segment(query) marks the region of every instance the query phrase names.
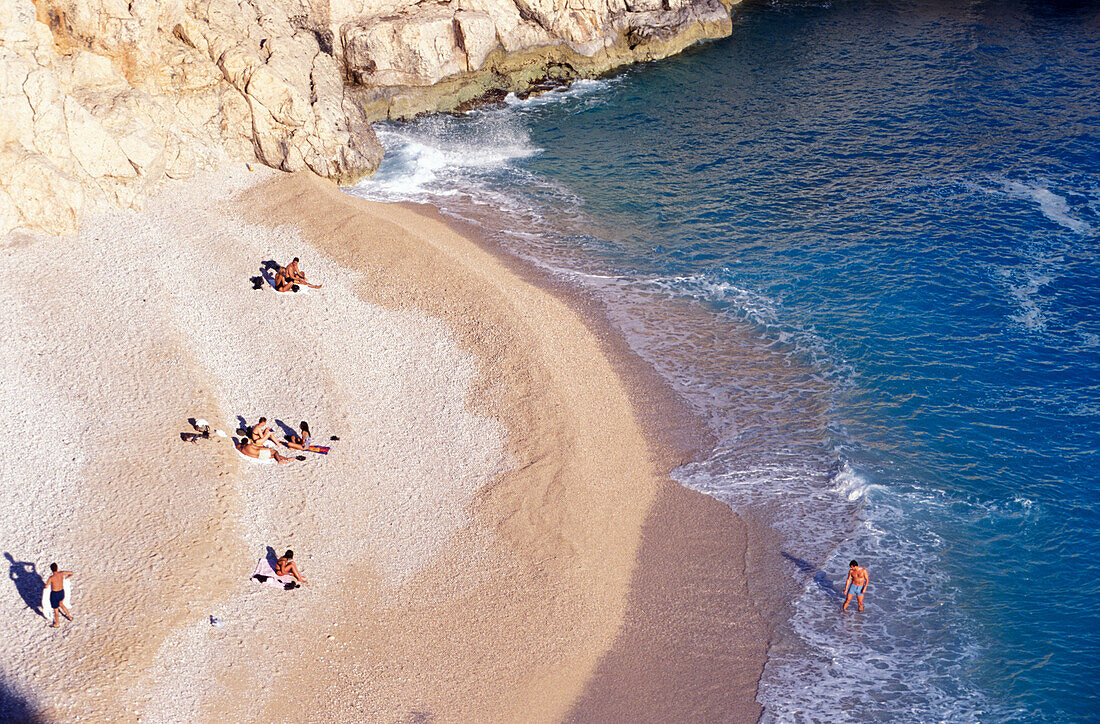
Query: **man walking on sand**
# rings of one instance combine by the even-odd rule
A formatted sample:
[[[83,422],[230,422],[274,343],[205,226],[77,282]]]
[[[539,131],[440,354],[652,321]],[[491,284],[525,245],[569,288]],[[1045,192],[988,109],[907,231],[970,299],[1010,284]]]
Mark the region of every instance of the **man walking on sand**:
[[[72,617],[63,602],[65,597],[64,584],[65,580],[75,574],[71,571],[59,571],[57,563],[51,563],[50,567],[51,573],[45,584],[50,588],[50,603],[53,609],[54,618],[52,627],[59,627],[59,611],[70,621],[72,621]]]
[[[851,560],[850,567],[845,586],[845,600],[841,610],[845,612],[853,595],[857,598],[858,611],[863,612],[864,597],[869,580],[868,571],[864,568],[859,566],[857,561]]]

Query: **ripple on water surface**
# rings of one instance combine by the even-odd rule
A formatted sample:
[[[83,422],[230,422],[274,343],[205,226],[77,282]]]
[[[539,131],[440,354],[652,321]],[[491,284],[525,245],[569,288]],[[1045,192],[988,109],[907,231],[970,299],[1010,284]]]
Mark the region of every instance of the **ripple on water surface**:
[[[1100,485],[1094,455],[1100,432],[1100,140],[1100,7],[1087,3],[746,2],[730,38],[618,76],[472,113],[381,127],[388,156],[379,175],[349,192],[376,198],[432,201],[454,216],[484,224],[505,247],[582,286],[602,300],[634,349],[663,375],[715,432],[716,448],[675,474],[683,483],[770,519],[782,535],[785,575],[798,584],[789,622],[777,638],[758,696],[775,721],[1086,721],[1100,710],[1093,684],[1100,675]],[[837,614],[850,558],[871,569],[865,614]]]

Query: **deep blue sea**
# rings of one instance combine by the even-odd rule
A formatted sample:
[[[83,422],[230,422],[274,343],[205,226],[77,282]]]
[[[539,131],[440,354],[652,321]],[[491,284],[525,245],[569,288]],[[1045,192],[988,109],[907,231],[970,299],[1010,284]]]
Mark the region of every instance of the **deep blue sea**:
[[[1100,146],[1100,3],[925,1],[748,2],[738,10],[732,37],[600,80],[474,112],[378,127],[388,154],[378,175],[348,192],[375,198],[430,201],[451,215],[484,224],[508,249],[558,273],[603,301],[629,341],[712,427],[718,445],[701,460],[675,472],[681,482],[768,520],[781,532],[788,575],[800,588],[774,646],[758,693],[768,722],[1100,722]],[[838,613],[847,563],[854,557],[871,572],[865,613]]]

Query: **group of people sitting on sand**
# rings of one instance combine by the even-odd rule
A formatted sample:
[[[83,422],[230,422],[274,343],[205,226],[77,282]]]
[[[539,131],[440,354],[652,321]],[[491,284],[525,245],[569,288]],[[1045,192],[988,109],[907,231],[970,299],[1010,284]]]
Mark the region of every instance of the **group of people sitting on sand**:
[[[299,258],[295,257],[290,264],[284,267],[277,267],[273,282],[274,289],[280,292],[297,292],[300,284],[315,289],[321,288],[322,284],[313,284],[308,281],[299,267]]]
[[[246,456],[261,460],[272,459],[281,464],[289,463],[296,459],[305,460],[303,456],[293,457],[281,455],[277,449],[266,446],[265,442],[269,441],[277,445],[273,430],[267,421],[267,417],[261,417],[256,425],[252,427],[248,435],[242,436],[235,446],[240,453]],[[306,421],[301,421],[299,434],[289,434],[282,444],[291,449],[302,451],[310,449],[310,430]]]

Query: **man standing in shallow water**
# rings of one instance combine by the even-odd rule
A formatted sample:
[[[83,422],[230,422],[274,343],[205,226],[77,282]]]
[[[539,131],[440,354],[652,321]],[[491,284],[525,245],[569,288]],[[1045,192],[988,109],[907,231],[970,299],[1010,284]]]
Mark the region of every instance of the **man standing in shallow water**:
[[[863,612],[863,606],[865,591],[869,581],[868,573],[866,569],[859,566],[857,561],[852,560],[845,586],[845,600],[841,610],[845,612],[853,595],[856,596],[859,611]]]

